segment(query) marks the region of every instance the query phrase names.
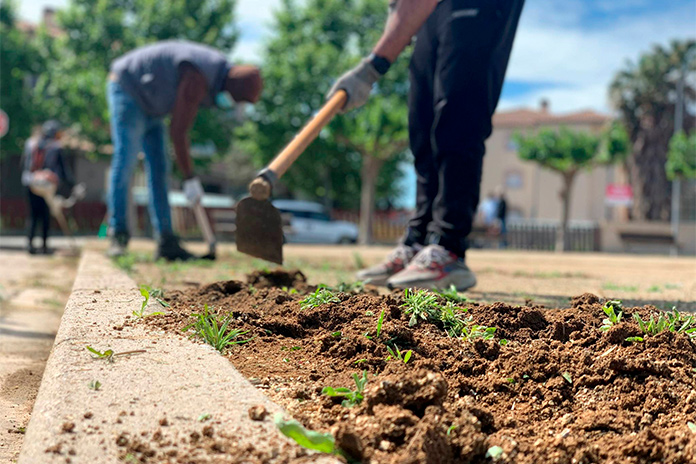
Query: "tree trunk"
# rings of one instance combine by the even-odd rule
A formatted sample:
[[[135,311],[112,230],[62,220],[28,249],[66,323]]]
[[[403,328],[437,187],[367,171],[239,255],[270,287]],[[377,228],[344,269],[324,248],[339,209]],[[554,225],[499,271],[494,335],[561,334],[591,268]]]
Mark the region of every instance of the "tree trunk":
[[[371,244],[373,241],[373,220],[375,205],[376,182],[384,162],[383,160],[367,155],[363,154],[361,172],[361,194],[360,209],[359,232],[358,242],[361,244]]]
[[[561,222],[558,229],[556,239],[556,244],[555,248],[556,252],[561,252],[568,251],[569,248],[568,225],[570,213],[570,203],[572,186],[576,172],[574,171],[563,174],[563,186],[560,192],[560,196],[562,204],[562,215]]]

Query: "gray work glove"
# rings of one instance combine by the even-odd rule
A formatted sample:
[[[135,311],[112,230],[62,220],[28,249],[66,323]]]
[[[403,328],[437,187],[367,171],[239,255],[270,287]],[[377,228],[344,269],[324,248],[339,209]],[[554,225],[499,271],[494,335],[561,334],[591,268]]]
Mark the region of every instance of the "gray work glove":
[[[183,191],[189,203],[193,206],[197,205],[201,200],[204,194],[204,190],[200,181],[196,176],[191,178],[183,181],[182,188],[183,186]]]
[[[369,97],[373,85],[381,76],[371,63],[365,58],[361,63],[351,70],[342,75],[333,86],[326,96],[329,98],[339,90],[344,89],[348,96],[348,100],[342,110],[343,114],[365,104]]]

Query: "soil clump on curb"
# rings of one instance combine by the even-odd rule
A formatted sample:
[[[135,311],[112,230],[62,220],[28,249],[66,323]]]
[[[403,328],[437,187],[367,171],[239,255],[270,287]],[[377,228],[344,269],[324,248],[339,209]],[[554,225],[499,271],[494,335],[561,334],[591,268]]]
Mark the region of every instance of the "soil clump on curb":
[[[242,374],[308,429],[332,433],[343,453],[355,461],[365,463],[569,463],[696,463],[696,432],[687,425],[696,421],[696,340],[683,333],[665,332],[653,336],[642,334],[632,312],[646,319],[659,313],[655,307],[623,308],[624,318],[608,330],[600,330],[606,315],[599,297],[587,294],[574,298],[567,309],[548,309],[540,306],[480,305],[469,301],[448,305],[473,327],[496,327],[493,337],[450,337],[442,321],[422,317],[413,324],[401,292],[387,295],[335,292],[334,300],[314,307],[301,303],[314,288],[308,287],[302,274],[277,272],[252,274],[247,284],[229,281],[166,295],[171,308],[164,315],[145,318],[140,323],[189,337],[187,328],[207,304],[210,311],[230,320],[229,328],[249,331],[241,338],[253,340],[229,348],[224,354]],[[345,408],[340,398],[321,393],[325,387],[356,389],[353,373],[361,376],[364,370],[368,378],[360,404]],[[234,448],[222,437],[215,441],[221,450]],[[438,305],[446,306],[445,298],[437,296]],[[644,337],[643,341],[626,341],[630,337]],[[380,316],[384,320],[377,334]]]

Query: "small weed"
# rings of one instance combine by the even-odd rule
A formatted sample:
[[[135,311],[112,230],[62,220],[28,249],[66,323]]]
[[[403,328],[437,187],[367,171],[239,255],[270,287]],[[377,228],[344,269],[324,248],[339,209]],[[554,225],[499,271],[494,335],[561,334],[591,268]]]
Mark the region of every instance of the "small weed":
[[[437,300],[437,296],[424,290],[419,290],[415,292],[406,288],[404,295],[404,302],[400,307],[405,308],[404,313],[411,316],[409,322],[410,327],[414,326],[421,320],[434,320],[439,319],[440,310]]]
[[[628,342],[643,342],[645,338],[637,336],[633,336],[631,337],[627,337],[625,340]]]
[[[293,440],[299,445],[307,449],[314,450],[319,452],[332,454],[336,452],[334,436],[329,433],[322,433],[309,430],[304,427],[298,422],[294,420],[284,421],[280,413],[275,416],[274,421],[277,427],[283,435]]]
[[[506,378],[506,381],[511,384],[515,384],[516,382],[517,381],[513,378]]]
[[[165,294],[163,289],[154,287],[147,286],[143,286],[140,288],[145,288],[149,293],[150,297],[154,299],[163,307],[169,308],[171,306],[164,300]]]
[[[412,350],[408,350],[408,351],[402,354],[397,345],[394,344],[394,349],[389,345],[385,346],[390,354],[387,358],[387,360],[392,359],[397,359],[401,361],[406,365],[410,359],[412,355]]]
[[[622,307],[621,301],[615,300],[608,301],[603,305],[603,310],[607,316],[602,322],[601,330],[606,331],[612,327],[620,323],[623,316]]]
[[[254,337],[244,340],[234,340],[237,338],[249,332],[238,329],[229,329],[230,317],[225,318],[223,321],[219,320],[217,315],[210,312],[207,303],[204,307],[204,313],[200,314],[193,314],[195,321],[182,329],[185,331],[193,329],[195,335],[199,337],[222,353],[229,345],[239,345],[251,341]]]
[[[163,312],[154,312],[149,314],[145,314],[145,310],[149,302],[151,296],[149,287],[145,286],[140,287],[140,292],[144,299],[141,306],[140,310],[135,310],[131,313],[137,318],[140,319],[146,317],[158,315],[163,315]]]
[[[364,269],[366,266],[364,260],[359,252],[354,252],[353,254],[353,258],[356,270],[357,269]]]
[[[331,336],[335,338],[340,338],[342,337],[342,333],[341,331],[338,331],[331,333]]]
[[[488,449],[485,456],[485,457],[491,459],[495,462],[499,460],[502,456],[504,452],[503,448],[499,446],[494,446],[489,448]]]
[[[384,318],[385,314],[385,310],[383,309],[380,314],[380,316],[377,323],[376,334],[376,338],[379,338],[381,334]]]
[[[454,424],[449,427],[448,426],[447,432],[447,436],[450,436],[453,431],[458,427],[458,426]]]
[[[207,413],[203,413],[198,417],[198,421],[200,422],[204,422],[209,420],[212,417],[211,414]]]
[[[102,384],[97,380],[92,380],[88,385],[89,389],[94,390],[92,391],[97,391],[101,388]]]
[[[315,292],[309,295],[304,299],[300,301],[300,305],[303,310],[309,308],[315,308],[320,306],[324,304],[332,303],[336,303],[340,302],[339,298],[334,295],[331,291],[326,288],[321,287],[317,288]]]
[[[455,337],[460,336],[466,324],[466,320],[462,316],[463,313],[467,312],[467,309],[457,307],[452,301],[448,300],[447,304],[440,307],[440,319],[447,334],[451,337]]]
[[[119,256],[113,259],[113,262],[118,268],[127,273],[131,273],[133,271],[133,267],[136,263],[136,256],[130,253],[126,253],[125,255]]]
[[[484,340],[490,340],[494,338],[495,333],[497,329],[494,327],[489,327],[481,325],[471,324],[472,318],[470,317],[467,321],[467,325],[463,328],[461,336],[467,341],[472,342],[480,338]]]
[[[289,288],[285,286],[284,285],[281,289],[282,291],[292,295],[293,294],[297,294],[299,293],[297,289],[295,288]]]
[[[367,362],[369,360],[365,359],[359,359],[354,362],[354,364],[359,365]]]
[[[647,292],[653,293],[657,293],[662,292],[662,288],[658,285],[651,285],[647,290]]]
[[[355,390],[343,387],[336,388],[330,387],[325,387],[322,389],[322,393],[330,397],[343,397],[344,399],[341,404],[345,407],[352,407],[361,403],[364,399],[363,394],[367,380],[367,374],[364,370],[361,377],[354,373],[352,376],[356,386]]]
[[[364,290],[364,284],[361,280],[356,282],[350,283],[345,282],[341,282],[337,285],[332,287],[327,287],[330,291],[340,293],[362,293]]]
[[[501,346],[505,346],[508,345],[509,341],[506,339],[501,339],[500,338],[499,343]]]
[[[695,434],[696,434],[696,424],[693,424],[695,423],[689,421],[688,423],[687,421],[687,426],[692,433]]]
[[[102,352],[95,349],[90,346],[86,346],[87,350],[94,354],[93,358],[98,359],[105,359],[110,362],[112,361],[114,354],[113,350],[109,349],[106,350]]]
[[[665,289],[670,290],[674,290],[682,288],[682,284],[676,284],[668,283],[664,285]]]
[[[448,289],[444,290],[436,291],[436,293],[446,300],[453,303],[463,303],[467,301],[467,298],[459,294],[455,286],[451,285]]]
[[[662,332],[667,331],[686,334],[691,338],[696,338],[696,316],[692,315],[688,316],[679,313],[675,307],[671,312],[661,312],[656,319],[651,315],[649,320],[644,320],[635,312],[633,316],[643,333],[649,335],[656,335]]]

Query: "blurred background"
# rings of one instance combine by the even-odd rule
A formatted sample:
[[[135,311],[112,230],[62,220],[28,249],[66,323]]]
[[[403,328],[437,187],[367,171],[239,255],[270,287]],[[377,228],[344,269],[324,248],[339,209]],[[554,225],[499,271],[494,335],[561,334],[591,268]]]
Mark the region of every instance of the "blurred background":
[[[696,254],[696,4],[691,0],[566,0],[527,0],[486,154],[481,194],[482,202],[472,240],[475,247],[523,249],[688,254]],[[0,7],[1,96],[0,139],[0,235],[23,236],[29,211],[20,180],[22,151],[25,141],[44,120],[55,118],[66,127],[63,143],[72,175],[86,186],[86,196],[65,212],[72,230],[79,235],[105,235],[105,199],[111,151],[105,84],[110,62],[130,49],[158,40],[178,37],[208,44],[228,53],[234,61],[259,64],[266,83],[262,99],[253,107],[239,106],[228,111],[202,111],[192,134],[192,152],[207,195],[203,201],[219,239],[234,240],[234,205],[256,172],[282,148],[320,105],[333,80],[366,54],[379,35],[386,16],[386,0],[52,0],[5,0]],[[287,174],[278,193],[278,206],[292,222],[288,241],[315,243],[394,243],[402,233],[415,202],[415,178],[407,142],[408,55],[401,57],[365,108],[334,120]],[[587,142],[592,149],[581,160],[568,153],[564,166],[550,165],[533,147],[548,133],[557,134],[558,147]],[[177,232],[188,239],[201,236],[180,188],[180,177],[173,171],[170,196]],[[150,236],[145,177],[141,166],[133,182],[131,211],[134,236]],[[504,228],[496,214],[501,198],[507,204]],[[566,222],[568,239],[559,245],[556,237]]]

